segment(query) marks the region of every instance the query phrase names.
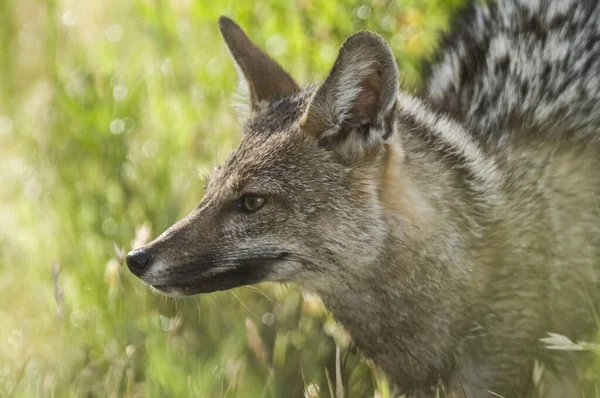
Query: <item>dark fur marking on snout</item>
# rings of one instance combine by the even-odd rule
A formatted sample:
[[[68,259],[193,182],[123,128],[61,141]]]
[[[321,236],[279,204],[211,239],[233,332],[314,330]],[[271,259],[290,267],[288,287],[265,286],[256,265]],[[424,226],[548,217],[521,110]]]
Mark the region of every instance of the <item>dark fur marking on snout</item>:
[[[185,295],[191,295],[231,289],[239,286],[255,284],[266,280],[276,262],[286,259],[290,254],[286,252],[272,253],[257,254],[248,258],[229,258],[225,255],[207,255],[201,260],[178,265],[164,274],[161,283],[152,285],[157,289],[165,291],[176,290]],[[214,273],[217,268],[222,268],[222,271]]]
[[[281,252],[278,257],[279,260],[284,260],[290,256],[290,253],[286,252]]]

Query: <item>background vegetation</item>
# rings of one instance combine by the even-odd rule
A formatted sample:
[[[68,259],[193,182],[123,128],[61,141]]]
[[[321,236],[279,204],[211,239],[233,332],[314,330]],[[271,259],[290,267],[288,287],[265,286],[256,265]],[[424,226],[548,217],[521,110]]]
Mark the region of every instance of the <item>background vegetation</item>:
[[[156,235],[192,209],[203,195],[202,175],[223,160],[239,139],[231,98],[237,84],[235,71],[216,27],[217,16],[225,14],[236,19],[252,39],[282,63],[300,83],[323,79],[346,35],[367,27],[381,33],[393,45],[406,86],[418,84],[418,58],[431,52],[439,30],[460,0],[286,0],[237,1],[177,0],[1,0],[0,13],[0,396],[297,397],[334,395],[340,381],[348,397],[389,397],[389,387],[384,377],[354,351],[344,333],[327,314],[317,298],[303,295],[295,287],[269,284],[174,301],[153,294],[123,267],[123,253]]]

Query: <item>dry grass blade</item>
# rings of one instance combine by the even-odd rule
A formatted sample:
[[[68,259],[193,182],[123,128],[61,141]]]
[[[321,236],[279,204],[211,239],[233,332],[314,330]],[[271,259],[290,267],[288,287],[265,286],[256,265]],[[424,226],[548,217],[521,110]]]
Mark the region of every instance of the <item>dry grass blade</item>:
[[[585,343],[575,343],[565,336],[559,334],[553,333],[548,333],[549,337],[543,338],[539,340],[543,343],[546,344],[545,348],[553,350],[578,351],[584,351],[589,349],[589,347],[586,347]]]
[[[59,321],[63,319],[63,309],[64,293],[63,289],[59,286],[60,267],[58,263],[53,263],[52,268],[52,273],[54,288],[54,295],[57,307],[56,308],[56,317]]]
[[[149,240],[151,236],[151,228],[149,222],[144,222],[141,226],[137,227],[134,241],[132,243],[132,248],[135,249],[139,248],[145,245]]]
[[[251,350],[254,354],[257,359],[263,366],[267,367],[267,355],[264,349],[263,343],[258,330],[255,323],[248,316],[245,320],[245,325],[247,333],[248,345]]]
[[[341,364],[341,350],[339,344],[336,344],[336,398],[344,398],[344,391],[342,375]]]

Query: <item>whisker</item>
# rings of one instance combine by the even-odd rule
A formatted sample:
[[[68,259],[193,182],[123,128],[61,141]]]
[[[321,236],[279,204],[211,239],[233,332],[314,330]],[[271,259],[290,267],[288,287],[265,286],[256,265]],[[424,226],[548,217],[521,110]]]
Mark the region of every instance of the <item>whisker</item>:
[[[237,299],[244,309],[245,309],[257,320],[262,322],[261,318],[257,315],[244,304],[239,298],[233,290],[230,290],[230,293]]]
[[[275,306],[279,308],[279,309],[283,309],[283,306],[276,301],[267,294],[265,293],[260,289],[254,286],[250,285],[246,285],[241,287],[252,291],[264,297]]]

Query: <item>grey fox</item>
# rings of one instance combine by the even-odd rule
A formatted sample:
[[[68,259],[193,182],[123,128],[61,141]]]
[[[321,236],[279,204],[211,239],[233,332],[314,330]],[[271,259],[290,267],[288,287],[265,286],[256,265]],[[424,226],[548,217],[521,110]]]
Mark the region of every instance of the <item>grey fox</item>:
[[[458,14],[434,61],[427,66],[424,89],[413,95],[400,90],[397,63],[386,41],[367,30],[350,36],[341,48],[337,59],[323,84],[302,88],[272,59],[257,47],[232,20],[221,16],[218,24],[239,72],[247,100],[241,144],[210,177],[206,193],[197,208],[149,244],[127,255],[129,270],[156,289],[170,295],[192,295],[266,281],[293,281],[321,296],[327,308],[344,325],[361,351],[383,369],[403,393],[412,396],[521,396],[531,390],[535,358],[560,367],[561,360],[548,356],[538,340],[553,331],[576,341],[592,338],[597,329],[596,312],[600,303],[600,9],[597,0],[499,0],[492,4],[471,3]]]

